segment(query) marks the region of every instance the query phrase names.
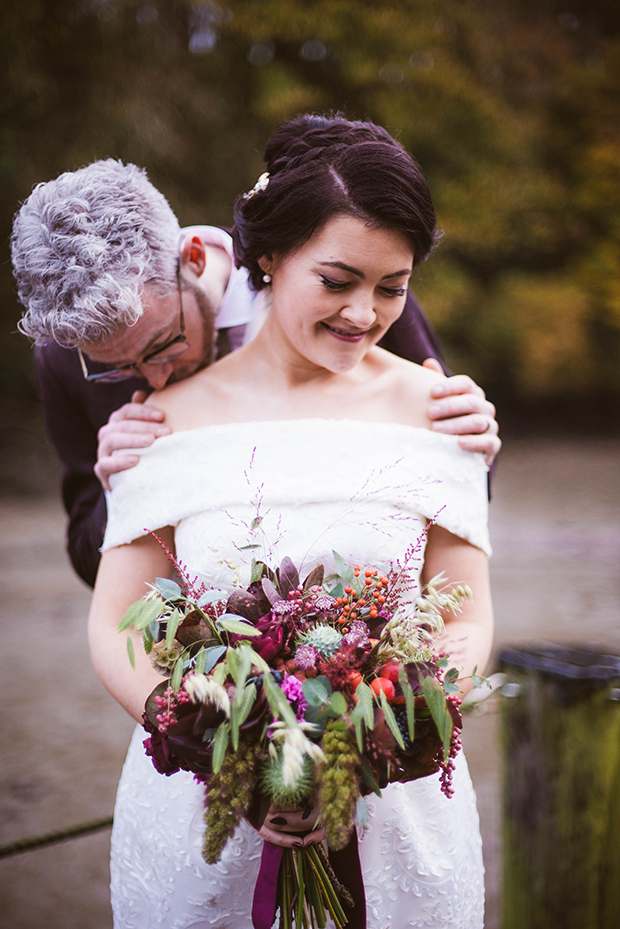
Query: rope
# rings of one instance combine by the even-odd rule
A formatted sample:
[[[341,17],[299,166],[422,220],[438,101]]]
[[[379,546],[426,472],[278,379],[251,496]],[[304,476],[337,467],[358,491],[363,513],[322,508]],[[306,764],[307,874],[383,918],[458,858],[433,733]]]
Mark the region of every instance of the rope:
[[[0,846],[0,858],[7,857],[71,839],[111,827],[114,820],[111,816],[41,835],[18,840],[5,846]]]

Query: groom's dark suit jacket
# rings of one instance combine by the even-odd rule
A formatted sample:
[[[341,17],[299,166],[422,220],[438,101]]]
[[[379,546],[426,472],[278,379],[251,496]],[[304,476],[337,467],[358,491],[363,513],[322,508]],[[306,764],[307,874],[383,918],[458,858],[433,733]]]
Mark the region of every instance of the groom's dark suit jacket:
[[[67,543],[69,555],[77,573],[90,585],[94,584],[106,522],[106,506],[103,490],[93,471],[97,456],[98,431],[108,420],[111,413],[129,401],[134,390],[150,388],[139,378],[108,384],[98,384],[85,381],[76,352],[49,342],[35,349],[35,360],[42,404],[49,437],[63,464],[62,492],[64,505],[69,516]],[[403,358],[419,363],[432,356],[439,359],[447,372],[437,337],[413,295],[409,293],[403,313],[379,344]],[[227,334],[225,329],[221,334],[225,343]]]

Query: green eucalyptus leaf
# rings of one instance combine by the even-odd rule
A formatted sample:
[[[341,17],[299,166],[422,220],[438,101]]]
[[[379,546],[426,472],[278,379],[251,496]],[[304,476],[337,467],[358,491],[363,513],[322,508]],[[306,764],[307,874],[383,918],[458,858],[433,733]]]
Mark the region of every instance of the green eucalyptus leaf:
[[[318,682],[326,689],[328,695],[332,694],[332,686],[330,680],[324,675],[319,675],[314,679]]]
[[[324,712],[331,717],[337,718],[346,713],[347,707],[345,696],[340,692],[336,691],[331,695],[328,706],[325,708]]]
[[[364,797],[359,796],[356,802],[356,817],[357,825],[362,829],[364,829],[368,822],[369,812],[367,803]]]
[[[344,594],[344,586],[339,582],[329,591],[329,595],[335,598],[342,597]]]
[[[323,684],[316,679],[307,678],[303,683],[303,694],[308,706],[318,708],[322,707],[329,700],[329,694]]]
[[[342,579],[346,581],[355,581],[354,569],[334,550],[332,552],[334,558],[335,568],[338,575]]]
[[[202,671],[205,673],[209,673],[215,666],[221,656],[226,653],[227,647],[223,645],[219,645],[215,646],[211,646],[203,650],[203,654],[205,655],[205,663]]]
[[[229,595],[228,591],[221,589],[212,589],[205,592],[199,599],[197,605],[200,607],[221,601],[225,601],[228,599]]]
[[[165,600],[176,600],[182,597],[182,589],[177,583],[170,579],[166,578],[156,578],[156,588],[157,590]]]

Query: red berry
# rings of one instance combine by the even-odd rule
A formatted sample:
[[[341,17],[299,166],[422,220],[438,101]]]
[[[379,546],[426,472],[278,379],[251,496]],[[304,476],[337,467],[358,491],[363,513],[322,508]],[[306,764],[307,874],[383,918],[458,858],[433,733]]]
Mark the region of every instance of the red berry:
[[[385,693],[386,698],[388,702],[394,698],[395,694],[395,687],[391,680],[382,677],[378,677],[371,682],[370,686],[374,693],[379,696],[381,692]]]
[[[398,681],[400,668],[398,661],[392,660],[382,667],[379,673],[381,678],[389,680],[395,683]]]

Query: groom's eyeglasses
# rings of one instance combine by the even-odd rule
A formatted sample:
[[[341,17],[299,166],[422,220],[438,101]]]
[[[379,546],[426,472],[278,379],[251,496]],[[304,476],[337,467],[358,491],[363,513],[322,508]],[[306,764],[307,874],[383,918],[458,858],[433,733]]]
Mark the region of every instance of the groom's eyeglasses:
[[[179,316],[180,334],[166,343],[155,351],[148,354],[139,362],[99,372],[92,373],[88,371],[87,364],[81,349],[77,350],[84,377],[88,382],[108,383],[132,378],[139,373],[139,368],[147,364],[164,364],[173,360],[185,352],[190,347],[185,335],[185,325],[183,309],[180,267],[177,267],[177,282],[180,312]]]

